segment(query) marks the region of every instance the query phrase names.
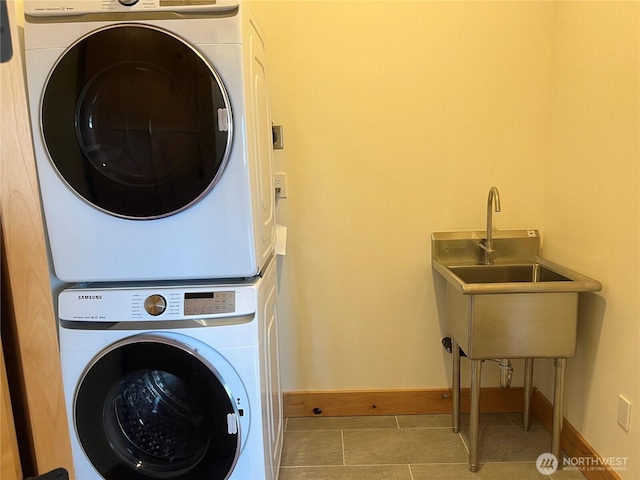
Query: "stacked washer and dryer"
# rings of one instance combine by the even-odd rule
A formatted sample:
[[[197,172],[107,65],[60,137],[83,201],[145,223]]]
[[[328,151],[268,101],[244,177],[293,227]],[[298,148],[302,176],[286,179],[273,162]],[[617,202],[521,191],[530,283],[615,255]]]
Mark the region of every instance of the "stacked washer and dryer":
[[[54,276],[67,286],[58,296],[59,335],[63,379],[77,480],[276,480],[282,448],[282,411],[278,351],[272,135],[267,93],[264,39],[247,4],[238,0],[25,0],[25,40],[27,79],[37,167]]]

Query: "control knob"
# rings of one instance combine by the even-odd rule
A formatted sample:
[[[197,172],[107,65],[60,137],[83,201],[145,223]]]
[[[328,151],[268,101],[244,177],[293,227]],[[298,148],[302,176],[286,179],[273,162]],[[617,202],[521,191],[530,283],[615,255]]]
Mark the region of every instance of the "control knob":
[[[153,294],[146,298],[144,302],[144,307],[147,313],[153,316],[157,316],[162,314],[166,310],[167,304],[166,299],[162,296],[157,294]]]
[[[118,0],[120,4],[124,5],[125,6],[131,6],[135,5],[138,1],[139,0]]]

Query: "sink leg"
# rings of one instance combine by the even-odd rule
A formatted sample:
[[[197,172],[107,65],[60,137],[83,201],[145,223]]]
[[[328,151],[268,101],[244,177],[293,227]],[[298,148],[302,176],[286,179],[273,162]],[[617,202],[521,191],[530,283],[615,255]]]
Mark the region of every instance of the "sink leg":
[[[533,379],[533,368],[534,358],[526,358],[524,366],[524,397],[523,420],[522,426],[524,431],[529,431],[531,423],[531,403]]]
[[[452,347],[453,369],[452,399],[453,406],[452,411],[452,428],[453,432],[459,432],[460,426],[460,351],[457,342],[452,337]]]
[[[552,434],[552,453],[558,460],[558,469],[561,469],[562,463],[562,451],[561,442],[563,422],[563,415],[564,395],[567,359],[565,358],[556,358],[554,362],[555,368],[555,377],[553,411]]]
[[[482,360],[471,360],[471,395],[470,418],[470,431],[469,466],[471,472],[477,472],[479,464],[478,460],[479,444],[479,415],[480,391]]]

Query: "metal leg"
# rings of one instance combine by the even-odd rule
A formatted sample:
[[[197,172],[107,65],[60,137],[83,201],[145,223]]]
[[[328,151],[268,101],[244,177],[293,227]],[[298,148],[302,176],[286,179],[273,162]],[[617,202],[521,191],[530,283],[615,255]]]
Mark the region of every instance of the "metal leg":
[[[560,469],[562,465],[562,451],[561,442],[563,422],[563,415],[564,395],[567,359],[565,358],[556,358],[554,362],[555,368],[555,381],[554,390],[552,434],[552,453],[558,460],[559,465],[558,468]]]
[[[531,423],[531,403],[533,380],[533,368],[534,358],[526,358],[524,366],[524,397],[523,420],[522,426],[524,431],[529,431]]]
[[[452,401],[453,402],[452,417],[452,429],[455,433],[459,432],[460,426],[460,354],[459,347],[456,341],[452,337],[452,347],[453,369]]]
[[[479,441],[479,413],[480,391],[482,360],[471,360],[471,395],[470,418],[470,439],[469,466],[471,472],[477,472],[479,465],[478,461]]]

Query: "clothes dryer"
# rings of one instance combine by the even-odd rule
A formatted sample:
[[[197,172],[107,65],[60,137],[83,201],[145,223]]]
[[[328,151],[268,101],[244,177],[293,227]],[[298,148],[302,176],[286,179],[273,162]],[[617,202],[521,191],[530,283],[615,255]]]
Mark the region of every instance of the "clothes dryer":
[[[253,277],[263,268],[274,247],[274,201],[271,122],[267,95],[264,39],[247,4],[233,0],[200,0],[193,2],[154,0],[132,1],[118,0],[25,0],[25,39],[27,79],[37,168],[55,276],[66,282],[113,281]]]
[[[261,278],[246,282],[210,284],[200,283],[186,285],[166,282],[152,285],[126,284],[95,285],[64,290],[59,296],[60,346],[63,382],[71,437],[74,466],[77,480],[138,480],[161,479],[188,480],[277,480],[282,444],[282,409],[278,357],[275,264],[272,260]]]

